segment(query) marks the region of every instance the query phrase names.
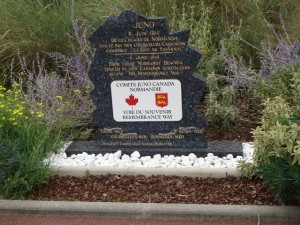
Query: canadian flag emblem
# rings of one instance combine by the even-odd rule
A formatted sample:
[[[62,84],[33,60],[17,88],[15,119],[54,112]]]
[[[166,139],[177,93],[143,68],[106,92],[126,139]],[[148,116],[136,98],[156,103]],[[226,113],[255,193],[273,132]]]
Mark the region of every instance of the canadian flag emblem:
[[[137,98],[135,98],[135,96],[131,94],[128,98],[125,98],[125,102],[130,106],[135,106],[139,101],[139,99]]]

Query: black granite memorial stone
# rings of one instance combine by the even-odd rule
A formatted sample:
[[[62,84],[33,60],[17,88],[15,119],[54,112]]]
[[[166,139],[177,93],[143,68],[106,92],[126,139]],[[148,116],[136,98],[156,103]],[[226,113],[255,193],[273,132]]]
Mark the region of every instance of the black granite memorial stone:
[[[94,137],[100,152],[103,148],[107,152],[122,149],[139,150],[143,155],[143,151],[154,149],[153,154],[160,153],[163,149],[168,150],[171,155],[173,149],[187,149],[187,152],[196,152],[208,146],[203,134],[206,120],[195,110],[195,104],[201,100],[206,83],[192,75],[201,57],[198,51],[188,46],[189,31],[187,30],[171,33],[168,29],[165,18],[147,18],[131,10],[125,10],[117,17],[110,17],[91,35],[90,39],[96,50],[89,72],[89,76],[95,86],[91,94],[97,109],[93,113],[94,120],[100,127]]]

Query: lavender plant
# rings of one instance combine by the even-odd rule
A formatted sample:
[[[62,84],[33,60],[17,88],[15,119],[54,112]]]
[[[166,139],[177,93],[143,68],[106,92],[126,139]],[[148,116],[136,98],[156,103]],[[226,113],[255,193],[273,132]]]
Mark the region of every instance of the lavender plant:
[[[224,42],[221,42],[221,55],[226,62],[227,74],[222,77],[228,81],[233,86],[239,88],[252,88],[254,96],[264,99],[268,97],[273,97],[281,95],[290,95],[289,91],[291,83],[291,73],[300,69],[300,46],[299,41],[294,43],[291,42],[285,29],[283,19],[282,21],[282,26],[286,37],[277,33],[271,25],[269,26],[277,40],[277,46],[275,46],[270,42],[262,42],[260,50],[253,46],[252,47],[257,49],[261,63],[259,68],[254,68],[251,62],[247,65],[241,56],[238,60],[230,55],[229,55]]]
[[[269,25],[272,32],[277,39],[278,45],[274,46],[271,42],[262,42],[261,47],[260,56],[261,54],[261,62],[263,67],[261,70],[261,75],[268,75],[272,77],[281,72],[285,70],[289,70],[292,68],[300,68],[300,53],[299,55],[300,47],[300,42],[298,41],[294,43],[291,42],[288,34],[286,30],[284,22],[280,14],[280,19],[281,23],[285,36],[278,34],[275,30],[273,26]]]
[[[257,74],[257,81],[256,85],[253,89],[254,96],[263,99],[282,95],[290,99],[293,95],[291,91],[294,84],[295,74],[298,74],[300,71],[300,55],[297,53],[299,48],[299,42],[291,43],[288,38],[284,38],[280,35],[277,35],[278,41],[277,47],[274,47],[271,43],[266,44],[262,43],[261,51],[260,55],[261,61],[261,67]]]
[[[232,86],[236,88],[246,88],[250,87],[254,84],[256,80],[257,72],[249,66],[246,66],[241,56],[238,61],[235,57],[230,57],[225,46],[224,42],[221,41],[221,51],[220,53],[223,58],[225,61],[227,68],[227,75],[221,77],[224,79]]]
[[[84,22],[80,24],[73,14],[72,19],[75,40],[73,42],[72,49],[73,53],[70,57],[59,52],[55,52],[47,53],[47,56],[51,58],[56,62],[57,66],[56,70],[47,70],[44,59],[41,59],[39,53],[36,54],[36,59],[30,67],[23,58],[18,53],[18,59],[21,65],[22,72],[18,73],[11,71],[12,79],[18,81],[27,95],[26,102],[30,110],[41,112],[38,116],[42,118],[43,123],[50,125],[56,129],[64,129],[75,128],[79,128],[91,124],[91,112],[95,109],[88,93],[92,90],[92,84],[88,77],[88,71],[91,63],[91,59],[94,50],[88,45],[86,36],[91,28]]]

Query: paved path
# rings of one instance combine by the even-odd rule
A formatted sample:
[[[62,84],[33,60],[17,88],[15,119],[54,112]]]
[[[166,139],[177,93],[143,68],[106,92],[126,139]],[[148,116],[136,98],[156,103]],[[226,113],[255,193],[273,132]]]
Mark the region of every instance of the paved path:
[[[120,219],[98,218],[91,218],[64,216],[42,215],[12,215],[7,214],[3,215],[0,215],[0,225],[300,225],[300,222],[282,222],[276,221],[276,222],[252,220],[221,220],[197,221],[175,220],[154,220],[132,219]]]

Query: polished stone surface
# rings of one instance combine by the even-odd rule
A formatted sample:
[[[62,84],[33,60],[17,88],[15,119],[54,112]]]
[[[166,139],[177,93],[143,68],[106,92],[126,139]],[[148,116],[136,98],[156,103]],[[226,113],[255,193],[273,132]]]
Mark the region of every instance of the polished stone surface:
[[[136,149],[146,153],[156,152],[160,149],[167,148],[170,154],[174,151],[179,152],[191,147],[194,151],[206,151],[207,144],[203,134],[206,124],[205,119],[195,108],[196,104],[201,101],[205,85],[204,81],[192,75],[202,55],[194,49],[188,46],[189,31],[187,30],[171,33],[168,29],[165,18],[147,18],[131,10],[125,10],[117,17],[110,17],[91,35],[90,40],[97,49],[88,75],[96,88],[90,93],[96,105],[96,109],[93,114],[94,120],[100,127],[94,138],[100,148],[120,149],[124,151],[132,151]],[[182,105],[182,119],[178,121],[168,121],[118,122],[114,119],[111,86],[113,81],[138,81],[149,80],[158,81],[177,80],[181,83],[182,101],[177,103]],[[134,110],[136,102],[126,106],[125,99],[130,95],[124,92],[124,107]],[[168,103],[156,108],[159,110],[168,109]]]

